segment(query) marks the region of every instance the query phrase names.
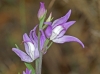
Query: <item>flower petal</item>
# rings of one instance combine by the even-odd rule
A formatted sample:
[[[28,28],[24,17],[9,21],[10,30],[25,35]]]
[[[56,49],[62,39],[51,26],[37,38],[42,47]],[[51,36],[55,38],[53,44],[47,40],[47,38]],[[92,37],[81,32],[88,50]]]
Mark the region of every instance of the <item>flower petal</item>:
[[[52,31],[52,35],[50,36],[50,40],[52,40],[56,38],[60,33],[60,32],[64,30],[64,28],[60,25],[56,26]]]
[[[62,30],[56,38],[59,38],[63,36],[66,32],[65,28],[64,30]]]
[[[67,29],[73,25],[76,21],[70,21],[61,25],[66,29],[67,32]]]
[[[33,30],[30,31],[30,35],[29,36],[33,43],[34,43],[35,47],[37,47],[38,42],[38,38],[36,34],[36,29],[38,25],[36,25]]]
[[[70,36],[66,35],[62,37],[57,39],[54,39],[53,42],[57,43],[61,43],[70,42],[74,41],[77,42],[82,45],[83,49],[84,48],[84,44],[77,38],[73,36]]]
[[[25,49],[28,55],[33,59],[34,59],[34,55],[35,47],[33,44],[34,43],[29,42],[25,42],[24,45],[25,45]]]
[[[34,59],[37,59],[39,57],[38,44],[38,38],[36,34],[36,30],[37,26],[36,25],[34,29],[30,31],[30,37],[34,44],[35,48],[34,55]]]
[[[41,49],[42,51],[46,38],[43,31],[44,30],[40,30],[41,34],[40,39],[40,43]]]
[[[50,37],[52,33],[52,26],[50,25],[49,24],[45,31],[45,34],[47,38],[51,38]]]
[[[29,57],[31,56],[29,56],[24,52],[19,49],[15,48],[12,48],[12,52],[13,51],[20,57],[22,61],[27,62],[32,62],[33,60]]]
[[[72,26],[75,22],[76,21],[72,21],[62,24],[63,28],[64,26],[64,30],[62,30],[56,38],[59,38],[63,36],[66,32],[68,28]]]
[[[37,47],[34,52],[34,57],[36,60],[39,56],[39,54],[38,47]]]
[[[24,44],[26,53],[33,59],[34,59],[34,55],[35,47],[26,33],[23,35]]]
[[[31,42],[31,41],[27,34],[25,33],[23,36],[23,41],[26,42]]]
[[[53,28],[57,26],[58,25],[65,23],[69,18],[71,13],[71,10],[69,10],[67,14],[64,16],[54,21],[52,25],[53,27]]]

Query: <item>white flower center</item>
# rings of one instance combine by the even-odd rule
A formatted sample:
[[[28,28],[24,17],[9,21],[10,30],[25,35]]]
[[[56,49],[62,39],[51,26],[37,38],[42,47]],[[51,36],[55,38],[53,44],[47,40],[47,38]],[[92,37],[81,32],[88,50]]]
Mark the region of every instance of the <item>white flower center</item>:
[[[34,55],[35,47],[31,42],[27,42],[29,49],[29,55],[34,61]]]
[[[54,28],[52,32],[52,34],[50,38],[50,40],[52,40],[56,38],[58,36],[56,35],[60,35],[59,34],[64,28],[62,26],[58,26]]]

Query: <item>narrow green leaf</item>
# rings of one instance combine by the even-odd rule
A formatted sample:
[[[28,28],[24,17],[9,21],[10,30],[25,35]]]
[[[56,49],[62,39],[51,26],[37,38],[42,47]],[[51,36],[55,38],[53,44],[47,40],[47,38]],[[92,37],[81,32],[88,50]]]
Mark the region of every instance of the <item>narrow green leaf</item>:
[[[48,47],[47,49],[51,48],[50,47],[53,43],[54,42],[51,42]]]
[[[47,46],[50,40],[48,39],[46,39],[44,46],[45,48]]]
[[[18,48],[18,49],[20,48],[16,45],[18,44],[15,44],[16,48]]]
[[[39,58],[35,60],[35,71],[37,74],[38,70],[39,60]]]
[[[35,70],[34,69],[30,63],[24,63],[29,70],[32,70],[32,74],[35,74]]]

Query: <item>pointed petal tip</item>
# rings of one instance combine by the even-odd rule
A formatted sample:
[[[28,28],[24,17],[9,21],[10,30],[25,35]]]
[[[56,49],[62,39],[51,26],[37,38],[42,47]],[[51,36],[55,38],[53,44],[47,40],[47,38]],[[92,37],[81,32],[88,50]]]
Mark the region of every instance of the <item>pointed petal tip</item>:
[[[72,10],[71,9],[67,12],[70,14],[71,14]]]
[[[69,11],[71,14],[71,9]]]
[[[23,36],[23,40],[24,38],[25,37],[27,36],[27,33],[24,33]]]
[[[12,52],[13,51],[17,50],[17,48],[12,48]]]
[[[23,36],[28,34],[26,33],[24,33]]]
[[[72,25],[77,21],[70,21],[66,23],[70,24],[68,25]]]
[[[67,19],[68,20],[71,14],[71,8],[66,14],[65,16]]]
[[[43,2],[40,2],[40,7],[46,8],[45,7]]]
[[[82,47],[85,48],[85,46],[82,42]]]
[[[66,13],[70,15],[71,13],[71,9]]]
[[[36,31],[38,25],[37,25],[30,31]]]
[[[44,2],[40,2],[41,5],[45,3]]]
[[[70,21],[74,23],[73,24],[77,21]]]
[[[77,21],[70,21],[66,23],[73,24]]]
[[[77,38],[78,40],[74,41],[77,42],[83,47],[81,48],[85,48],[85,46],[82,41]]]
[[[23,41],[26,42],[31,42],[31,41],[28,35],[26,34],[28,33],[24,33],[23,36]]]

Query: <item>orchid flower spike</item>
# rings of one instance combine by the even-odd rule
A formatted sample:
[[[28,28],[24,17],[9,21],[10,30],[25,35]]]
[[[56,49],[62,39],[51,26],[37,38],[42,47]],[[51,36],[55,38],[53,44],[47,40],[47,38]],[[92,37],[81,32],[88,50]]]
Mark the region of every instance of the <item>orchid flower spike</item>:
[[[23,71],[23,74],[31,74],[31,70],[28,70],[26,67],[26,71],[27,72]]]
[[[40,2],[40,8],[38,12],[38,18],[41,19],[44,15],[46,13],[46,9],[45,8],[44,3]]]
[[[36,31],[36,29],[37,25],[33,30],[30,31],[30,37],[27,37],[29,36],[25,33],[23,36],[23,40],[25,48],[26,53],[21,50],[20,50],[17,48],[12,48],[13,51],[20,57],[22,61],[27,62],[32,62],[39,57],[38,44],[38,38],[35,31]],[[44,45],[44,43],[46,39],[44,34],[42,30],[41,32],[40,41],[40,47],[41,45],[40,49],[42,50]]]
[[[46,37],[49,38],[51,38],[49,39],[56,43],[61,43],[70,42],[74,41],[80,43],[84,49],[84,44],[77,38],[73,36],[65,35],[64,36],[65,33],[68,29],[70,27],[76,22],[74,21],[65,22],[69,19],[71,12],[71,10],[69,10],[67,14],[64,16],[56,20],[51,24],[49,24],[45,31]]]

